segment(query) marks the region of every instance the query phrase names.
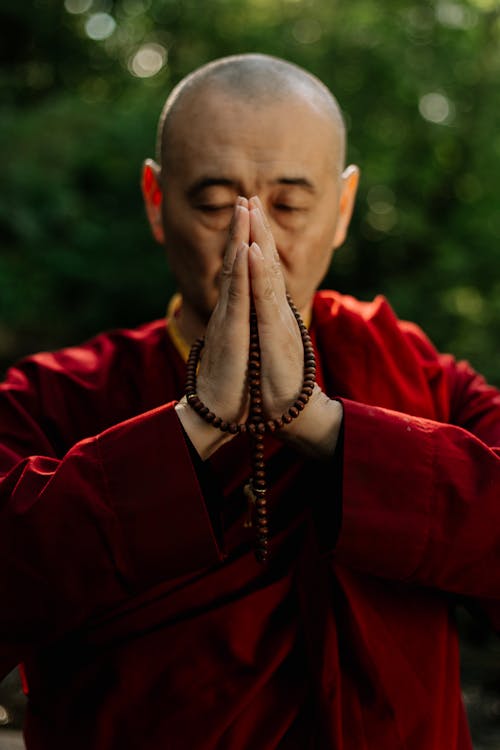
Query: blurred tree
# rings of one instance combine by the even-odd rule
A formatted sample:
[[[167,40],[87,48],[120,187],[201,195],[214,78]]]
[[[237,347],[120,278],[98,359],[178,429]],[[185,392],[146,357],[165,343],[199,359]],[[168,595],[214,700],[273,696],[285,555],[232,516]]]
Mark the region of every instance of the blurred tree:
[[[36,0],[28,5],[3,0],[0,15],[2,32],[0,128],[4,182],[0,203],[0,364],[6,364],[27,351],[70,343],[105,327],[133,324],[162,313],[172,289],[168,270],[146,227],[138,185],[141,160],[154,152],[155,124],[164,99],[173,84],[191,69],[213,57],[249,50],[281,55],[308,68],[331,87],[343,108],[349,128],[349,160],[360,164],[363,179],[348,241],[337,255],[325,283],[368,299],[380,292],[388,296],[399,315],[420,322],[438,346],[468,359],[494,383],[500,383],[496,330],[500,322],[500,283],[496,251],[500,240],[500,214],[495,196],[500,164],[499,106],[500,8],[493,0],[450,0],[327,2],[323,0],[228,0]]]

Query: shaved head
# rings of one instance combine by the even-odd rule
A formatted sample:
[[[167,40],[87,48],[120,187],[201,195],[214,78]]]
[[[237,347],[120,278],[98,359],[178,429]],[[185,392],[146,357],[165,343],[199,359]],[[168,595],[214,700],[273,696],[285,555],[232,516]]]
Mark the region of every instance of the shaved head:
[[[270,227],[288,292],[303,315],[310,313],[314,293],[327,272],[333,254],[344,241],[354,205],[360,170],[354,165],[345,166],[345,129],[340,107],[327,86],[311,73],[288,61],[268,55],[251,53],[220,58],[200,67],[179,82],[167,98],[158,123],[156,164],[151,158],[144,161],[142,186],[148,216],[155,238],[165,249],[170,268],[183,300],[180,316],[190,339],[202,334],[219,297],[224,255],[238,198],[258,197]]]
[[[171,92],[166,101],[159,120],[157,136],[157,160],[161,166],[167,166],[177,126],[182,119],[182,113],[196,98],[211,92],[222,92],[236,99],[250,101],[256,109],[272,104],[283,103],[290,99],[301,100],[312,108],[328,117],[336,134],[338,152],[336,161],[340,172],[344,168],[345,152],[345,126],[339,105],[331,92],[318,78],[296,65],[280,58],[258,53],[250,53],[223,57],[200,67],[180,81]]]

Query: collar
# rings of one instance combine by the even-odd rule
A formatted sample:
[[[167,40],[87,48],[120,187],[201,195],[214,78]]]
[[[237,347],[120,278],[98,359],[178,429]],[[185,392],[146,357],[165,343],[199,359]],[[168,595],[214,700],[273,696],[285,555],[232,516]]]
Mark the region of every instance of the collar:
[[[180,293],[175,293],[170,300],[167,308],[166,319],[166,324],[167,331],[174,345],[184,362],[187,362],[190,350],[190,346],[189,345],[180,333],[176,319],[180,310],[182,303],[182,297]]]

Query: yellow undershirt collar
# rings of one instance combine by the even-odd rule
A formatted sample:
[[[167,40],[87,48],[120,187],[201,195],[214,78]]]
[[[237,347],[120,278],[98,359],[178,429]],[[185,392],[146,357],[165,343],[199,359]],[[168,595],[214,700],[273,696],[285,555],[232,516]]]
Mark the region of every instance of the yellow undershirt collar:
[[[190,347],[181,334],[176,321],[177,316],[182,304],[182,297],[180,293],[175,293],[172,297],[168,305],[166,315],[167,331],[175,347],[184,361],[187,362],[190,350]]]

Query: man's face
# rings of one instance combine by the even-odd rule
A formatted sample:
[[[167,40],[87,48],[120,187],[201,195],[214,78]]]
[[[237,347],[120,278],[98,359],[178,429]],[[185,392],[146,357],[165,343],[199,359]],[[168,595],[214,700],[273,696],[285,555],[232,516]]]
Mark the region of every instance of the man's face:
[[[162,175],[163,195],[163,223],[167,256],[186,305],[206,322],[217,300],[221,266],[230,222],[236,197],[258,195],[266,212],[280,257],[288,291],[299,309],[305,308],[328,269],[334,247],[341,181],[339,171],[339,136],[331,118],[303,97],[294,97],[287,101],[258,106],[220,91],[210,91],[189,101],[175,117],[168,158]]]

